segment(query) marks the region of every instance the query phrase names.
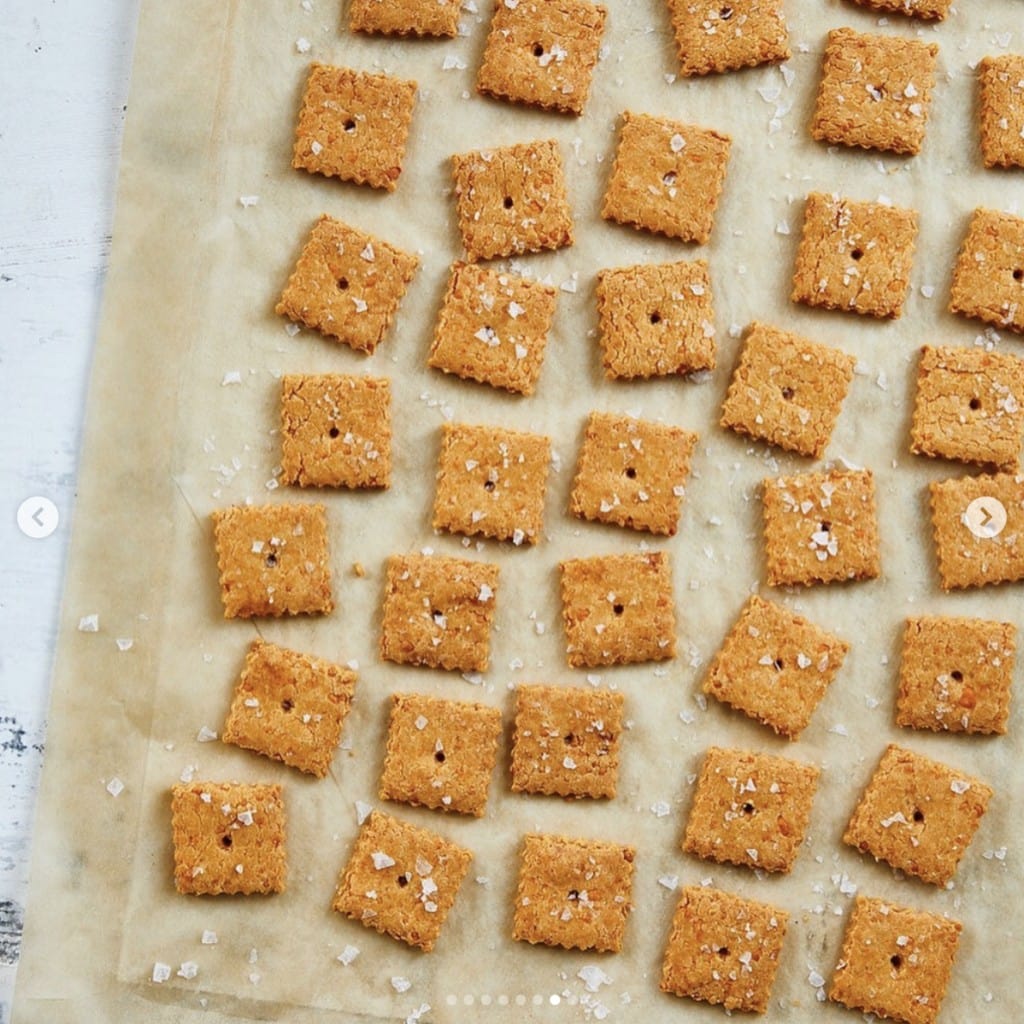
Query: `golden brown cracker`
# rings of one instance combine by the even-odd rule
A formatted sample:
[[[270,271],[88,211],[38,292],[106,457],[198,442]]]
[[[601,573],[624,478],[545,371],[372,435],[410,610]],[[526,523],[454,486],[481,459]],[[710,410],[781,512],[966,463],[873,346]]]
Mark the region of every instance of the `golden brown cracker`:
[[[1024,56],[1016,53],[985,57],[978,66],[980,90],[979,123],[981,149],[985,167],[1024,167]]]
[[[281,785],[196,781],[173,786],[171,795],[175,885],[179,893],[203,895],[228,894],[265,894],[285,891],[286,883],[285,817]]]
[[[589,418],[580,452],[570,502],[570,511],[578,517],[668,536],[676,534],[692,454],[698,439],[696,434],[678,427],[616,414],[593,412]]]
[[[768,325],[754,322],[750,327],[722,409],[720,425],[803,455],[821,458],[827,446],[854,373],[855,359],[847,354]]]
[[[896,13],[925,20],[943,20],[951,9],[953,0],[852,0],[861,5],[885,13]]]
[[[258,506],[237,506],[212,512],[225,618],[329,613],[333,608],[326,511],[321,504],[283,504]]]
[[[418,265],[418,258],[366,233],[323,214],[316,223],[274,311],[362,352],[372,353],[385,335]]]
[[[1024,218],[979,207],[974,212],[954,268],[949,307],[950,311],[974,318],[1017,332],[1024,332]]]
[[[461,0],[349,0],[349,27],[354,32],[377,33],[381,34],[447,37],[453,37],[457,35]]]
[[[257,639],[252,644],[234,694],[222,735],[223,741],[254,751],[319,777],[326,776],[339,742],[343,725],[351,706],[356,680],[355,672],[334,663]]]
[[[513,921],[513,939],[529,943],[599,952],[619,952],[622,948],[627,920],[632,909],[631,901],[634,848],[608,842],[550,835],[529,834],[524,837]]]
[[[620,138],[601,213],[604,219],[689,242],[706,243],[711,235],[715,211],[725,179],[731,142],[730,136],[717,131],[683,123],[672,119],[627,111],[623,114]]]
[[[380,650],[383,659],[399,663],[468,672],[485,671],[488,665],[490,632],[493,625],[499,570],[494,564],[432,555],[394,555],[388,560],[386,585],[383,605]]]
[[[612,665],[669,659],[675,656],[676,632],[671,567],[668,554],[659,552],[571,559],[560,563],[563,618],[566,633],[568,662],[572,667]]]
[[[778,734],[795,740],[809,722],[813,713],[841,668],[850,647],[848,643],[782,606],[754,595],[748,600],[735,624],[712,661],[703,685],[703,691],[770,727]]]
[[[788,873],[792,867],[807,829],[820,771],[817,767],[778,756],[748,751],[710,747],[707,752],[697,781],[696,790],[682,845],[684,851],[703,858],[774,872]]]

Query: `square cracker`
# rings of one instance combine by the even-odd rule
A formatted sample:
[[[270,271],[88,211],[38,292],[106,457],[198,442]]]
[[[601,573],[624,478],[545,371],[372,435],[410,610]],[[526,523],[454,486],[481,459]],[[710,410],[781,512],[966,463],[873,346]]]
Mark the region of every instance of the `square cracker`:
[[[895,720],[901,727],[982,734],[1002,734],[1006,732],[1016,651],[1016,627],[1011,623],[976,619],[940,617],[908,618],[904,634]]]
[[[788,923],[788,913],[775,907],[712,888],[693,886],[682,889],[664,956],[660,989],[670,994],[723,1006],[727,1011],[766,1012]]]
[[[712,747],[707,751],[700,773],[682,845],[684,851],[706,859],[788,874],[792,867],[807,829],[820,770],[814,766],[769,754]]]
[[[561,248],[573,244],[573,226],[566,187],[563,163],[557,140],[543,140],[454,155],[452,159],[459,230],[468,259],[473,262]]]
[[[356,682],[356,672],[336,664],[256,639],[251,647],[237,685],[222,734],[223,741],[251,750],[319,777],[327,775],[340,738],[343,725],[350,709]]]
[[[1024,476],[1005,473],[938,481],[930,484],[932,520],[941,587],[948,590],[1024,580]]]
[[[274,311],[362,352],[372,353],[387,331],[418,265],[418,257],[402,251],[381,240],[323,214],[315,225]]]
[[[706,243],[710,238],[715,210],[724,184],[731,142],[729,135],[666,118],[626,111],[623,115],[621,133],[601,213],[604,219],[689,242]]]
[[[980,139],[983,158],[986,167],[1024,167],[1024,55],[1015,54],[984,57],[979,66],[980,98]]]
[[[1024,332],[1024,218],[979,207],[974,212],[954,269],[949,310],[1017,332]]]
[[[751,325],[722,410],[720,425],[799,454],[821,458],[826,449],[853,376],[856,360],[847,354],[774,327],[756,322]]]
[[[631,900],[634,848],[607,842],[529,833],[524,838],[514,912],[513,939],[527,943],[600,952],[619,952],[622,947],[627,920],[632,908]]]
[[[829,32],[816,106],[810,128],[813,139],[834,144],[912,155],[919,153],[924,137],[939,48],[937,44],[878,34],[862,34],[846,27]]]
[[[197,781],[173,786],[171,795],[175,885],[179,893],[203,895],[230,894],[265,894],[285,891],[286,881],[285,816],[280,785]]]
[[[627,379],[689,374],[697,371],[714,369],[716,356],[713,301],[707,261],[698,260],[659,264],[645,264],[598,271],[596,288],[604,372],[609,379]]]
[[[732,0],[727,4],[714,0],[668,0],[672,23],[680,64],[680,75],[690,76],[727,71],[788,60],[791,55],[782,0]]]
[[[616,793],[624,696],[618,692],[521,684],[516,691],[516,717],[511,759],[511,789],[517,792],[567,797],[614,798]]]
[[[563,618],[566,633],[568,663],[574,667],[611,665],[670,659],[675,656],[676,634],[672,578],[669,556],[662,552],[571,559],[560,563]]]
[[[533,394],[539,377],[556,306],[556,292],[553,286],[492,268],[458,261],[454,263],[428,357],[428,365],[445,372],[524,395]]]
[[[923,346],[919,363],[914,414],[911,430],[911,452],[991,466],[1007,471],[1018,469],[1024,423],[1024,360],[1014,355],[986,351],[979,347],[965,348]]]
[[[582,518],[669,536],[676,534],[692,453],[699,438],[696,434],[678,427],[616,414],[593,412],[588,420],[570,499],[570,512]]]
[[[607,12],[603,6],[584,0],[520,0],[513,4],[495,0],[494,13],[476,85],[478,92],[501,99],[578,115],[582,114],[597,61]]]
[[[764,540],[769,586],[806,585],[838,581],[871,579],[880,576],[879,536],[876,514],[874,476],[869,470],[855,471],[832,471],[767,479],[763,488]]]
[[[431,555],[395,555],[388,560],[380,646],[381,657],[392,662],[468,672],[485,671],[488,665],[490,631],[493,625],[499,568],[492,564]]]
[[[366,820],[357,838],[333,899],[332,909],[366,926],[426,952],[433,949],[472,859],[472,853],[435,833],[375,810]]]
[[[795,740],[804,728],[843,664],[850,645],[815,624],[775,603],[753,594],[744,607],[736,623],[712,661],[703,685],[704,692],[772,728],[778,734]]]
[[[212,515],[220,576],[221,595],[226,618],[304,614],[328,614],[333,608],[325,506],[318,504],[282,504],[258,506],[240,506],[214,511]]]
[[[943,20],[951,8],[953,0],[853,0],[861,5],[879,11],[889,13],[897,13],[926,20]]]
[[[418,694],[398,693],[392,695],[385,761],[379,785],[380,799],[483,817],[490,781],[497,758],[497,747],[502,729],[500,710],[480,703],[446,700]]]
[[[858,895],[847,925],[839,960],[833,973],[829,998],[850,1008],[908,1024],[932,1024],[937,1018],[950,976],[962,926],[959,922],[946,917],[877,899]]]
[[[292,164],[294,168],[391,191],[397,187],[418,85],[413,81],[314,62],[310,68],[297,124]]]
[[[791,300],[809,306],[848,311],[880,318],[899,318],[909,285],[918,221],[916,211],[878,203],[858,202],[825,193],[810,193],[807,198],[803,228],[796,259]]]
[[[380,33],[378,34],[453,37],[457,35],[461,0],[350,0],[349,13],[349,25],[352,32]]]
[[[537,542],[543,527],[544,498],[551,453],[550,439],[544,436],[481,425],[444,423],[443,428],[432,526],[468,536],[479,535],[512,542],[516,545]]]
[[[953,878],[958,864],[976,832],[993,792],[985,782],[912,751],[890,744],[867,785],[843,835],[845,843],[923,881],[943,886]]]
[[[281,406],[282,482],[289,485],[361,488],[387,488],[390,483],[391,457],[391,392],[389,379],[335,374],[316,375],[285,375],[282,379]]]

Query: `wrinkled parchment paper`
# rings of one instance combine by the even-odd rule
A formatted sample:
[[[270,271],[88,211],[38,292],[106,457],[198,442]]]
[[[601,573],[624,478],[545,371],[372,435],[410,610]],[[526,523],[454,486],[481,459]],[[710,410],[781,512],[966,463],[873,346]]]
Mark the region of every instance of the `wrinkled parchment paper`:
[[[906,614],[966,614],[1024,621],[1019,585],[944,596],[937,584],[925,485],[965,470],[907,454],[917,350],[922,343],[972,345],[983,331],[945,312],[953,257],[975,205],[1021,208],[1024,177],[980,169],[973,62],[1021,42],[1017,0],[966,3],[939,27],[892,18],[883,31],[940,42],[940,70],[924,152],[910,161],[814,145],[806,131],[829,27],[876,28],[878,16],[847,3],[792,0],[790,82],[777,67],[691,81],[671,80],[677,62],[661,0],[611,0],[604,52],[582,120],[486,101],[472,92],[490,8],[464,12],[465,36],[444,42],[351,37],[337,0],[254,2],[143,3],[102,332],[96,353],[35,844],[31,894],[15,1014],[17,1022],[227,1020],[517,1020],[721,1021],[722,1011],[660,994],[656,982],[677,894],[658,880],[712,884],[785,907],[792,916],[767,1020],[853,1020],[849,1010],[817,1002],[812,973],[831,976],[854,888],[959,918],[965,929],[942,1020],[1008,1021],[1024,997],[1019,961],[1021,857],[1012,805],[1020,800],[1024,725],[1018,699],[1005,738],[934,736],[892,726],[899,641]],[[860,363],[828,454],[877,472],[884,578],[874,582],[771,595],[851,641],[854,649],[804,735],[793,744],[698,694],[707,662],[764,574],[758,485],[765,476],[811,468],[810,462],[746,443],[716,426],[744,324],[758,317],[852,352]],[[355,801],[375,801],[389,693],[399,689],[484,701],[504,709],[507,729],[485,819],[464,820],[398,806],[388,809],[470,847],[475,860],[433,955],[421,955],[330,912],[332,892],[357,830]],[[461,255],[449,186],[450,153],[550,136],[562,143],[578,244],[516,265],[561,286],[556,320],[537,394],[522,399],[426,370],[425,357],[450,262]],[[990,780],[997,793],[949,891],[900,877],[840,844],[842,828],[887,742],[895,741]],[[702,753],[714,743],[782,753],[823,766],[807,842],[790,877],[765,877],[685,856],[679,846]],[[905,316],[894,324],[806,310],[787,301],[804,195],[816,188],[916,207],[922,226]],[[601,375],[593,284],[599,267],[683,257],[711,261],[720,365],[705,381],[608,382]],[[196,739],[203,727],[219,732],[249,642],[257,636],[359,666],[358,692],[330,778],[316,781],[236,748]],[[387,493],[286,493],[268,488],[278,462],[278,375],[322,370],[389,375],[394,389],[394,485]],[[325,620],[226,622],[221,615],[209,512],[228,503],[320,499],[328,505],[337,609]],[[666,114],[729,132],[735,140],[712,241],[700,249],[601,222],[598,213],[623,110]],[[422,547],[499,562],[502,572],[491,669],[476,686],[456,675],[383,664],[376,655],[384,558]],[[168,790],[184,772],[198,778],[283,782],[288,815],[289,885],[272,898],[187,898],[173,891]],[[325,211],[423,256],[389,337],[369,359],[306,331],[292,338],[271,310],[314,219]],[[434,535],[429,526],[440,425],[445,417],[550,433],[558,456],[546,497],[546,537],[532,550]],[[509,933],[521,835],[535,829],[635,843],[634,911],[621,955],[599,956],[514,944]],[[588,673],[566,667],[555,564],[565,556],[634,551],[646,544],[672,553],[680,642],[674,662]],[[399,190],[390,196],[290,169],[291,136],[309,59],[415,77],[421,86]],[[590,409],[633,412],[700,432],[679,535],[667,542],[570,519],[565,510],[583,424]],[[507,783],[511,685],[519,681],[618,687],[628,700],[618,799],[604,803],[512,796]],[[590,993],[577,972],[597,964],[610,981]],[[335,959],[348,944],[362,952],[347,968]],[[1003,350],[1021,353],[1021,341],[988,335]],[[151,981],[155,962],[171,965],[169,981]],[[79,631],[80,617],[98,614],[98,632]]]

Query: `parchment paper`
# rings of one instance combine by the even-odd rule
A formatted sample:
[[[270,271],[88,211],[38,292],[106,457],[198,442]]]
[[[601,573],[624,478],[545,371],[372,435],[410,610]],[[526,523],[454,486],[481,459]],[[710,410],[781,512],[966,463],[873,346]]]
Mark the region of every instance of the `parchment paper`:
[[[945,313],[953,258],[975,205],[1021,209],[1022,175],[981,171],[976,145],[974,61],[1020,39],[1016,0],[967,3],[936,28],[893,18],[883,31],[940,42],[940,72],[923,154],[908,161],[812,144],[806,129],[829,27],[877,28],[878,16],[847,3],[792,0],[792,82],[775,67],[689,81],[671,80],[677,61],[661,0],[614,0],[586,114],[579,120],[483,100],[472,91],[491,9],[464,13],[465,36],[445,42],[351,37],[337,1],[143,3],[122,167],[114,246],[92,383],[34,852],[31,894],[14,1020],[113,1021],[403,1019],[421,1010],[423,1020],[722,1020],[722,1011],[660,994],[656,983],[677,895],[658,878],[712,884],[785,907],[792,917],[767,1020],[852,1020],[849,1010],[818,1002],[809,974],[831,975],[855,886],[861,891],[958,917],[965,929],[942,1020],[1008,1021],[1024,999],[1019,913],[1021,862],[1014,829],[1024,747],[1019,699],[1004,738],[915,734],[892,725],[899,642],[906,614],[973,614],[1024,623],[1019,585],[944,596],[937,585],[925,485],[964,469],[907,454],[918,346],[983,341],[1020,354],[1022,345]],[[747,443],[716,425],[738,349],[738,328],[757,317],[853,352],[860,364],[828,455],[876,471],[885,576],[874,582],[770,595],[850,640],[854,649],[807,731],[792,745],[699,693],[705,666],[764,573],[758,485],[765,476],[808,469],[812,463]],[[420,955],[329,911],[332,892],[357,830],[355,801],[375,802],[388,695],[399,688],[490,702],[511,718],[510,686],[519,681],[618,687],[627,697],[619,797],[606,804],[513,796],[507,787],[507,731],[484,820],[464,820],[398,806],[388,809],[469,846],[476,858],[433,955]],[[515,268],[564,284],[539,389],[522,399],[426,370],[426,353],[450,262],[460,254],[449,182],[450,153],[550,136],[562,143],[578,240],[571,250],[521,259]],[[990,780],[997,793],[949,891],[905,879],[840,844],[844,824],[887,742],[895,741]],[[701,862],[679,851],[695,774],[709,744],[743,745],[822,765],[807,845],[787,878]],[[804,195],[816,188],[918,208],[922,226],[905,316],[895,324],[809,311],[787,301]],[[219,732],[248,644],[256,635],[359,666],[357,696],[331,776],[320,782],[220,742],[198,742],[202,726]],[[719,368],[704,381],[606,382],[600,370],[593,285],[599,267],[676,258],[709,258],[716,305]],[[328,370],[391,376],[394,390],[394,478],[388,493],[286,493],[268,488],[278,462],[278,376]],[[478,686],[451,674],[381,664],[377,652],[383,561],[391,552],[426,548],[499,562],[502,572],[491,669]],[[730,132],[735,141],[712,241],[700,249],[601,222],[599,213],[622,110],[667,114]],[[208,513],[229,503],[316,499],[328,505],[337,609],[326,620],[224,622]],[[273,898],[187,898],[173,891],[168,788],[191,769],[197,778],[282,781],[288,810],[289,890]],[[422,265],[387,339],[369,359],[308,332],[291,338],[271,310],[313,220],[324,211],[422,254]],[[558,456],[546,499],[546,538],[530,551],[434,535],[429,526],[440,425],[445,417],[550,433]],[[520,837],[535,828],[636,844],[635,908],[621,955],[598,956],[527,946],[509,938]],[[680,642],[675,662],[585,674],[566,667],[556,564],[561,557],[636,550],[648,544],[672,553]],[[565,511],[583,423],[590,409],[635,412],[700,432],[679,535],[665,542],[573,520]],[[404,170],[393,196],[291,170],[292,128],[309,59],[390,71],[421,83]],[[156,962],[199,964],[197,977],[150,980]],[[612,981],[590,994],[577,972],[596,963]],[[335,958],[350,943],[362,953],[348,968]],[[80,632],[79,618],[96,613],[99,632]],[[126,787],[117,798],[104,788],[116,775]]]

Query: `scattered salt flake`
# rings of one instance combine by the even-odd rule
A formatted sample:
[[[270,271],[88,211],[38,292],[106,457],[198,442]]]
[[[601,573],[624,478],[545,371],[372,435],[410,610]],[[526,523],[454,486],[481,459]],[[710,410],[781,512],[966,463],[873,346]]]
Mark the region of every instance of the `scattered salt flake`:
[[[670,147],[673,153],[678,153],[682,151],[686,144],[685,140],[680,133],[675,133],[670,140]]]
[[[395,860],[385,853],[380,851],[374,851],[371,856],[375,870],[381,870],[395,865]]]
[[[951,791],[956,794],[961,795],[970,789],[970,782],[963,779],[953,779],[950,784]]]
[[[426,728],[428,723],[428,719],[421,714],[417,718],[414,723],[417,730],[421,731]]]
[[[670,814],[671,808],[667,802],[663,801],[658,801],[651,805],[650,810],[659,818],[667,816]]]
[[[213,945],[218,943],[218,937],[216,932],[211,930],[206,930],[204,929],[201,936],[201,943],[204,945]]]
[[[511,301],[508,306],[508,313],[513,319],[517,318],[525,312],[526,312],[525,308],[514,301]]]
[[[153,966],[152,975],[152,981],[156,983],[162,983],[168,980],[171,976],[171,966],[161,962],[155,962]]]
[[[346,945],[342,952],[338,955],[336,959],[345,966],[349,966],[357,959],[360,954],[360,950],[356,947],[352,945]]]
[[[767,85],[756,88],[758,93],[764,101],[771,104],[775,104],[779,99],[781,95],[781,86],[775,83]]]
[[[788,222],[784,221],[779,221],[777,224],[775,229],[777,234],[787,236],[790,234],[790,228]]]
[[[425,1003],[412,1010],[405,1020],[405,1024],[416,1024],[425,1014],[429,1012],[431,1008],[429,1004]],[[506,0],[507,5],[510,0]]]
[[[468,67],[467,63],[461,58],[455,55],[448,54],[444,57],[442,63],[442,70],[446,71],[453,70],[463,70]]]
[[[183,769],[179,777],[180,781],[184,783],[188,783],[192,781],[197,770],[198,766],[194,764],[188,764]]]
[[[566,755],[563,760],[563,767],[569,770],[573,770],[577,767],[576,763],[570,756]]]
[[[479,686],[483,684],[483,676],[479,673],[463,673],[462,677],[464,680],[472,685]]]
[[[935,293],[935,286],[928,284],[926,284],[921,286],[920,290],[923,297],[929,299],[933,297]]]
[[[107,792],[113,797],[117,797],[124,791],[125,787],[123,783],[119,778],[115,776],[109,780],[106,785]]]
[[[606,985],[611,984],[612,980],[598,965],[584,965],[577,973],[577,977],[583,981],[585,989],[589,992],[594,993],[599,991],[601,985]]]
[[[194,979],[198,973],[198,964],[193,961],[184,961],[181,965],[177,973],[178,976],[188,980]]]
[[[259,195],[241,195],[238,200],[239,204],[244,208],[249,208],[258,204],[259,200]]]
[[[116,638],[115,642],[117,647],[120,652],[126,652],[132,649],[134,642],[132,638],[127,637]]]
[[[482,584],[479,591],[478,600],[482,602],[485,602],[493,598],[494,594],[493,590],[486,584]]]
[[[817,970],[812,968],[808,976],[808,981],[814,988],[819,988],[825,985],[825,979]]]
[[[94,633],[99,631],[99,616],[96,612],[79,618],[78,630],[82,632],[90,632]]]
[[[304,54],[309,52],[311,48],[311,43],[306,37],[301,37],[296,40],[295,45],[296,51],[301,54]]]
[[[301,327],[298,323],[290,322],[285,325],[285,331],[289,336],[294,337],[300,333]]]
[[[658,883],[665,888],[671,891],[673,891],[678,887],[679,877],[676,875],[663,875],[658,878]]]
[[[843,736],[848,736],[849,734],[847,728],[841,723],[837,723],[828,730],[831,733]]]
[[[390,980],[391,985],[396,992],[400,993],[404,993],[410,990],[413,984],[406,978],[401,976],[393,976]]]
[[[570,277],[561,283],[560,290],[564,292],[573,294],[577,292],[579,272],[573,272]]]
[[[360,800],[355,800],[355,806],[357,817],[357,823],[362,825],[373,809],[371,805]]]
[[[198,732],[196,738],[197,741],[202,743],[215,741],[218,737],[217,732],[210,729],[207,726],[203,725]]]
[[[984,859],[995,859],[1001,861],[1005,860],[1007,852],[1007,847],[1001,847],[996,849],[984,851],[982,855]]]

